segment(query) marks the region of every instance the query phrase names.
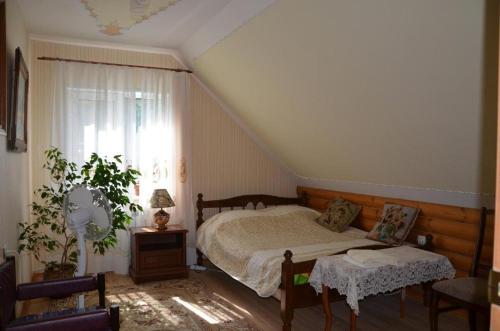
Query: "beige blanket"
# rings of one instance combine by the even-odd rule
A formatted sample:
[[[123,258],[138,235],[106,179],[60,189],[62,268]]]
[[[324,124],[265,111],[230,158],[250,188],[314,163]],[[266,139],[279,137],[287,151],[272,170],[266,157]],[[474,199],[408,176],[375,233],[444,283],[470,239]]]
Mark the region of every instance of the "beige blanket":
[[[284,251],[289,248],[294,254],[293,261],[298,262],[336,253],[351,248],[376,244],[378,243],[364,238],[363,232],[351,229],[341,233],[331,232],[313,221],[319,214],[314,210],[299,206],[279,206],[258,210],[242,210],[222,212],[207,220],[199,229],[197,233],[197,246],[214,264],[234,278],[256,291],[258,295],[265,297],[273,295],[278,289],[281,279],[281,267]]]

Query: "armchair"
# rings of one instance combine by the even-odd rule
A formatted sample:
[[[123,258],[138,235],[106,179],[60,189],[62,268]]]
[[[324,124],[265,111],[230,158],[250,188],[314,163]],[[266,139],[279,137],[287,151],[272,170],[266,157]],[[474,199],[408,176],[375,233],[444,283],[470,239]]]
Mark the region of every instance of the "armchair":
[[[15,259],[10,256],[0,267],[0,331],[28,331],[35,330],[39,331],[48,330],[52,331],[67,330],[77,331],[84,330],[98,330],[115,331],[119,330],[119,308],[116,304],[110,307],[109,314],[105,306],[105,281],[104,274],[100,273],[95,276],[86,276],[69,279],[38,282],[16,285]],[[99,306],[95,308],[75,309],[70,309],[59,312],[30,316],[15,320],[15,306],[17,301],[46,297],[64,297],[76,293],[97,290],[99,291]]]

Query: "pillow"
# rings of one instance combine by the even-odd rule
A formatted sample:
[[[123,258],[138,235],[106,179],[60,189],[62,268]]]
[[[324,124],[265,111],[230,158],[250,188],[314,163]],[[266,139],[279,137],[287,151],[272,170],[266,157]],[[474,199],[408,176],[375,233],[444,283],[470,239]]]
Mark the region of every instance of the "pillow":
[[[401,245],[408,235],[414,224],[421,209],[392,204],[385,204],[381,219],[377,222],[367,236],[367,238],[398,246]]]
[[[343,232],[352,223],[359,213],[361,209],[361,207],[350,202],[342,199],[337,199],[337,200],[330,202],[326,211],[315,220],[319,224],[332,231],[337,232]]]

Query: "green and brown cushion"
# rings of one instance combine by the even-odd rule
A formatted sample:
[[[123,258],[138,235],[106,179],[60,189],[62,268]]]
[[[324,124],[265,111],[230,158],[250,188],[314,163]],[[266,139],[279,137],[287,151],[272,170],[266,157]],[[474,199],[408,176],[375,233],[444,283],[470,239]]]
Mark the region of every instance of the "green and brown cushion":
[[[316,219],[316,222],[332,231],[337,232],[342,232],[346,230],[349,225],[353,222],[359,213],[361,209],[361,207],[350,202],[342,199],[338,199],[329,203],[327,210],[321,215]]]
[[[408,235],[415,223],[421,209],[393,204],[385,204],[381,219],[377,222],[367,236],[367,238],[387,243],[393,245],[401,245]]]

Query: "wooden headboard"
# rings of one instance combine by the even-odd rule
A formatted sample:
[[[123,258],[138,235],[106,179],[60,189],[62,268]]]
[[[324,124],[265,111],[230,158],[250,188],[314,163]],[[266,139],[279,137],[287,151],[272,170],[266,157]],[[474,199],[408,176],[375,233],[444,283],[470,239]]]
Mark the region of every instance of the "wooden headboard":
[[[204,221],[203,216],[203,209],[212,208],[218,209],[219,213],[225,208],[228,208],[232,210],[235,208],[244,209],[250,204],[255,210],[260,203],[265,207],[272,206],[296,204],[304,206],[307,199],[305,193],[299,194],[299,197],[295,198],[281,197],[261,194],[253,195],[243,195],[225,199],[213,200],[203,200],[203,194],[199,193],[197,196],[197,201],[196,205],[197,209],[197,217],[196,228],[198,229]]]
[[[421,212],[409,236],[409,241],[415,241],[417,235],[433,234],[434,251],[448,257],[457,270],[457,276],[463,276],[467,274],[470,268],[474,251],[474,246],[477,239],[480,216],[480,210],[453,206],[398,199],[380,197],[376,196],[318,189],[298,186],[297,192],[301,197],[305,192],[307,196],[307,206],[318,211],[325,210],[329,201],[338,198],[342,198],[362,206],[362,211],[353,225],[368,232],[382,213],[384,203],[393,203],[420,208]],[[490,214],[487,221],[482,257],[484,264],[491,265],[492,257],[493,230],[494,218]]]

